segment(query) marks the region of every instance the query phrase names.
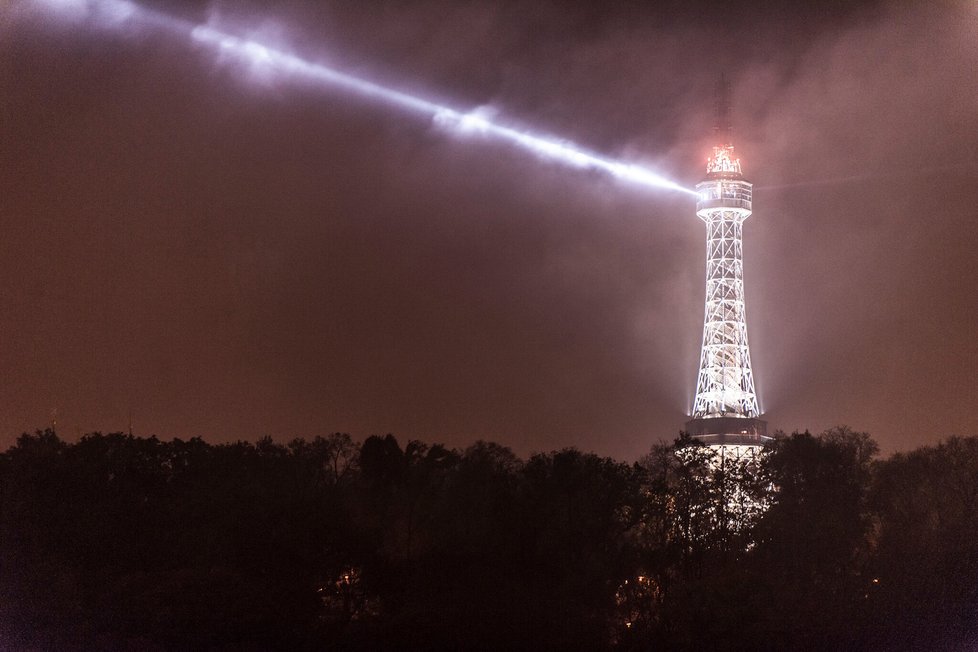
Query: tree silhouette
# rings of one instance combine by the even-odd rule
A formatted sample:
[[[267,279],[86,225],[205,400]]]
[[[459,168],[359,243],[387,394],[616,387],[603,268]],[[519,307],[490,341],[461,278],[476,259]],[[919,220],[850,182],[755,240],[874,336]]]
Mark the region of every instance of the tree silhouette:
[[[347,434],[213,445],[199,439],[169,441],[95,432],[68,444],[50,430],[23,435],[0,458],[0,640],[10,649],[739,649],[966,648],[978,635],[973,605],[978,604],[978,438],[956,438],[876,462],[876,445],[867,434],[840,427],[823,433],[779,436],[763,454],[742,465],[682,435],[673,445],[657,445],[634,466],[572,449],[537,454],[524,461],[501,445],[480,441],[461,452],[411,439],[402,448],[394,436],[370,437],[359,446]]]
[[[978,602],[978,501],[978,438],[952,437],[939,445],[897,454],[879,466],[873,500],[879,518],[877,548],[873,563],[874,575],[869,593],[878,631],[883,640],[918,646],[932,645],[946,649],[964,649],[978,637],[978,620],[974,611]]]

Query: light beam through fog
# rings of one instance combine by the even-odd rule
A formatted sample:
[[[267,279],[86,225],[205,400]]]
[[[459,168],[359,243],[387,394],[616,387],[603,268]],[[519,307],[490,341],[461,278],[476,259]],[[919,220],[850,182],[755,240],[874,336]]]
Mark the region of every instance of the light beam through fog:
[[[647,186],[679,191],[695,195],[696,193],[641,166],[614,160],[589,152],[568,141],[534,135],[525,131],[495,123],[482,110],[464,112],[360,78],[249,39],[230,34],[208,25],[199,25],[158,12],[143,8],[126,0],[38,0],[43,6],[57,11],[58,15],[99,27],[121,29],[146,26],[186,36],[223,54],[268,71],[305,78],[326,86],[336,87],[429,117],[438,126],[463,135],[477,135],[507,142],[534,153],[541,157],[574,167],[599,170],[623,180]]]

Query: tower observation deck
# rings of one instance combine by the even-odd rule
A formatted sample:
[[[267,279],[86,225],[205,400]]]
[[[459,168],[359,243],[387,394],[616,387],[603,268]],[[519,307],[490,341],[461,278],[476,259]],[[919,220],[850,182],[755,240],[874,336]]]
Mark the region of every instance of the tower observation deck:
[[[761,420],[750,359],[746,326],[743,269],[743,223],[752,214],[752,184],[744,179],[739,158],[735,158],[730,138],[729,113],[726,83],[721,79],[717,87],[716,144],[708,161],[706,178],[695,186],[698,193],[697,216],[705,222],[707,230],[706,300],[702,346],[692,418],[686,425],[687,432],[705,444],[729,447],[758,447],[768,440],[765,421]]]

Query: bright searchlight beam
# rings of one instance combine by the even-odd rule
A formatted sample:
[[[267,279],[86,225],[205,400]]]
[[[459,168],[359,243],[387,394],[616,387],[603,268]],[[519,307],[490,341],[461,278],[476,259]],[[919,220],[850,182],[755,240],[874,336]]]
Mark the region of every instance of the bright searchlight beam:
[[[209,25],[193,23],[142,7],[127,0],[36,0],[39,4],[63,17],[101,28],[120,29],[149,28],[184,36],[225,56],[235,58],[265,71],[304,78],[324,86],[342,89],[428,117],[436,125],[460,134],[473,134],[508,142],[545,158],[574,167],[599,170],[629,182],[696,195],[696,193],[639,165],[613,160],[585,150],[568,141],[540,136],[494,122],[482,110],[464,112],[345,73],[335,69],[221,30]]]

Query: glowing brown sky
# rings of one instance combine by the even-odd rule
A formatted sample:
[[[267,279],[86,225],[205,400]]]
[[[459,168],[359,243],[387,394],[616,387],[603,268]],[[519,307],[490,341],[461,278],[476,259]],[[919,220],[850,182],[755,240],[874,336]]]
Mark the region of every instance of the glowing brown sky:
[[[126,429],[131,409],[136,434],[229,440],[349,432],[358,438],[385,432],[462,447],[484,437],[524,452],[571,446],[631,460],[681,428],[692,397],[702,327],[705,233],[688,196],[637,187],[545,162],[505,145],[450,136],[423,119],[294,81],[255,79],[182,41],[150,34],[124,36],[55,23],[23,4],[5,4],[0,25],[0,448],[21,432],[48,425],[56,408],[62,435]],[[491,104],[512,120],[651,167],[690,186],[701,177],[710,139],[712,84],[722,69],[733,83],[735,143],[756,191],[745,243],[749,333],[759,394],[772,428],[817,430],[844,423],[874,435],[888,453],[954,434],[978,434],[978,253],[978,5],[964,2],[888,4],[786,14],[780,4],[727,18],[720,3],[701,3],[688,10],[642,3],[584,3],[425,2],[221,4],[222,24],[330,61],[339,67],[465,108]],[[202,20],[210,10],[202,2],[154,5]]]

